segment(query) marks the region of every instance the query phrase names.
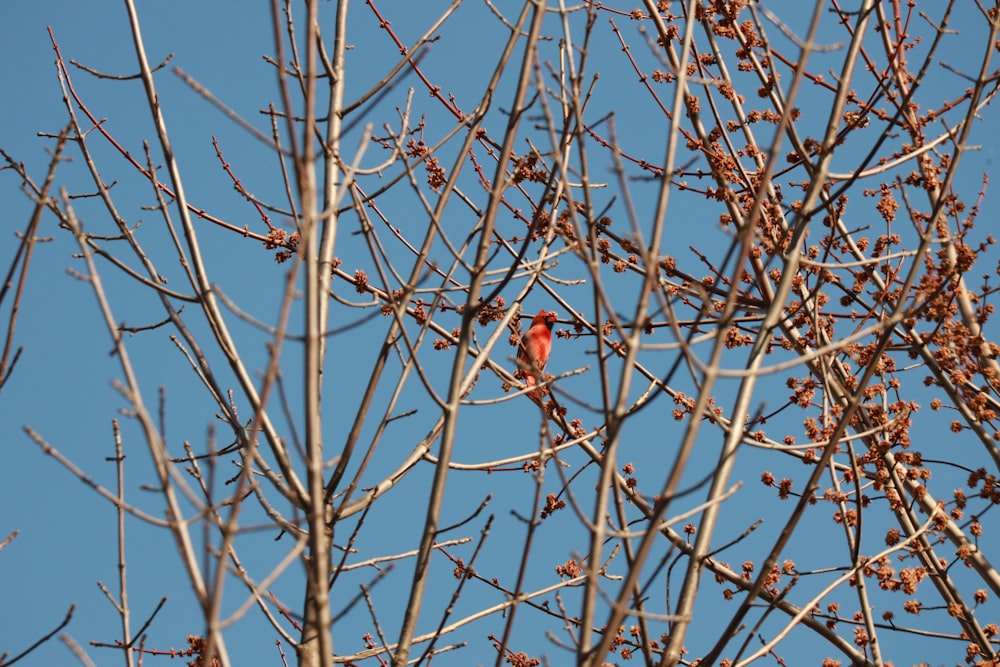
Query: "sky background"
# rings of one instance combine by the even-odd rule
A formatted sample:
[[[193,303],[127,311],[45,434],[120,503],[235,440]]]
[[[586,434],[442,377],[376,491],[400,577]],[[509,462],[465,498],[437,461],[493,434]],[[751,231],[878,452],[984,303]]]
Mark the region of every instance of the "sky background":
[[[139,505],[156,512],[159,497],[142,487],[154,481],[136,425],[118,413],[126,404],[113,385],[121,373],[88,286],[66,271],[81,268],[72,238],[49,216],[38,233],[53,240],[36,247],[16,334],[25,351],[0,399],[0,441],[7,470],[0,488],[0,539],[17,530],[20,535],[0,553],[0,650],[16,654],[58,624],[71,604],[77,605],[68,631],[98,665],[116,663],[118,655],[87,643],[115,639],[118,617],[96,582],[117,591],[115,510],[34,445],[21,429],[29,424],[103,486],[115,488],[111,419],[120,418],[126,443],[128,495]],[[273,71],[261,56],[274,53],[267,4],[232,1],[194,2],[138,3],[150,62],[174,56],[156,80],[190,201],[236,224],[263,228],[253,209],[233,189],[214,154],[214,136],[248,190],[263,199],[280,201],[284,188],[273,156],[170,72],[179,66],[264,133],[271,132],[259,110],[278,99]],[[49,0],[6,6],[0,32],[8,56],[0,70],[0,146],[41,182],[53,142],[37,133],[56,133],[67,123],[47,27],[51,29],[65,57],[110,74],[127,75],[137,70],[125,11],[120,4]],[[128,560],[134,631],[165,595],[169,598],[150,629],[149,648],[183,648],[185,635],[201,633],[200,618],[191,614],[189,589],[169,536],[129,519]],[[662,163],[666,120],[655,115],[604,15],[592,38],[591,71],[601,71],[591,118],[614,112],[622,150]],[[155,406],[158,387],[167,386],[167,441],[178,451],[185,440],[203,449],[211,436],[215,411],[165,330],[129,339],[149,406]],[[475,106],[505,36],[482,3],[465,2],[421,64],[466,111]],[[199,222],[213,282],[255,317],[273,322],[279,305],[284,271],[259,245]],[[529,477],[516,473],[455,475],[444,524],[469,516],[490,490],[495,521],[488,543],[514,545],[494,552],[478,569],[512,579],[524,527],[517,514],[531,510]],[[523,400],[469,408],[461,424],[456,461],[473,463],[532,450],[539,436],[535,406]],[[118,141],[141,160],[143,140],[155,141],[140,82],[96,80],[74,69],[76,88]],[[372,511],[358,559],[417,543],[430,470],[427,465],[393,491],[394,501]],[[328,369],[328,437],[338,444],[352,421],[358,382],[371,358],[363,330],[344,337]],[[351,13],[348,99],[361,94],[398,59],[398,53],[366,7],[358,2]],[[668,418],[666,402],[630,421],[623,458],[641,461],[651,488],[659,484],[683,428]],[[741,452],[742,495],[728,507],[717,541],[735,538],[764,512],[758,474],[772,460],[753,450]],[[155,215],[140,208],[154,202],[149,188],[104,141],[90,142],[130,224]],[[672,206],[668,243],[677,248],[718,243],[717,217],[680,196]],[[981,149],[965,155],[959,190],[973,202],[997,150],[995,109],[989,107],[972,139]],[[230,635],[229,650],[235,664],[281,664],[271,628],[254,617]],[[5,267],[33,207],[12,172],[0,174]],[[386,1],[377,5],[406,44],[414,41],[443,10],[446,3]],[[546,524],[535,551],[554,565],[569,559],[583,536],[581,524],[568,511]],[[430,118],[428,143],[438,138],[434,125],[442,111],[412,75],[374,108],[372,121],[399,124],[393,110],[406,101],[406,86],[415,86],[414,115]],[[107,280],[118,320],[140,327],[163,319],[159,308],[126,282]],[[390,427],[391,450],[372,464],[372,479],[384,473],[424,435],[432,410]],[[276,564],[288,547],[271,530],[246,536],[242,553],[258,573]],[[482,623],[461,636],[471,648],[435,659],[435,664],[492,664],[493,652],[484,636],[500,626]],[[549,371],[563,372],[593,364],[592,341],[559,341]],[[404,563],[393,580],[372,593],[391,626],[398,622],[399,595],[410,575]],[[360,651],[368,623],[361,607],[335,633],[337,652]],[[265,368],[267,337],[233,319],[249,368]],[[806,529],[792,546],[805,568],[830,548],[824,528]],[[378,203],[394,226],[424,225],[415,200],[385,198]],[[689,483],[711,470],[719,443],[717,431],[705,431],[706,444],[691,468]],[[26,664],[75,664],[66,647],[54,639],[30,657]],[[522,628],[516,638],[532,654],[548,653],[556,665],[566,656],[545,639]],[[91,191],[77,152],[58,180],[72,192]],[[106,229],[106,215],[93,201],[75,200],[87,229]],[[797,31],[806,24],[801,2],[768,3]],[[956,76],[939,67],[928,76],[940,81],[942,102],[965,87]],[[639,218],[651,210],[655,183],[632,182]],[[942,448],[952,437],[941,420],[922,423],[921,435]],[[361,237],[345,233],[337,253],[350,271],[353,253],[363,253]],[[984,27],[969,14],[955,17],[963,39],[983,39]],[[500,601],[498,594],[480,588],[464,597],[460,611]],[[438,390],[445,386],[452,359],[445,354],[427,370]],[[828,97],[807,86],[799,103],[804,110],[828,108]],[[296,608],[296,567],[274,589]],[[976,64],[959,48],[941,57],[953,67],[973,72]],[[770,514],[754,538],[767,545],[784,520]],[[455,207],[442,222],[451,230],[471,225],[468,212]],[[918,642],[895,658],[900,665],[928,658]],[[617,23],[637,51],[644,39],[624,16]],[[164,234],[154,228],[146,238],[161,256],[169,258]],[[866,145],[847,146],[837,167],[849,168]],[[524,301],[528,313],[554,304],[539,292]],[[808,640],[791,639],[784,656],[808,655]],[[583,393],[593,374],[568,378],[565,389]],[[838,49],[815,55],[815,72],[838,60]],[[765,381],[779,405],[787,394],[779,378]],[[629,308],[632,284],[626,276],[614,288]],[[479,536],[485,513],[454,534]],[[598,167],[613,184],[609,159],[592,147]],[[451,589],[432,590],[427,604],[446,603]],[[729,406],[734,383],[719,387],[720,405]],[[434,570],[446,583],[450,563],[438,557]],[[385,157],[370,145],[363,164],[372,165]],[[555,272],[571,278],[578,270],[567,259]],[[364,127],[355,126],[346,145],[360,145]],[[511,88],[508,76],[497,95],[501,110]],[[487,126],[499,138],[503,121],[495,115]],[[371,580],[371,571],[351,574],[353,585]],[[554,582],[551,566],[531,586]],[[704,272],[690,254],[683,255],[694,273]],[[588,292],[583,286],[565,291],[579,299]],[[561,486],[553,471],[547,492]],[[328,26],[333,2],[322,8]],[[984,229],[994,223],[987,214],[979,220]],[[621,202],[605,198],[621,216]],[[232,605],[243,600],[236,584]],[[468,559],[469,545],[454,552]],[[516,3],[497,3],[511,13]],[[501,393],[490,384],[487,397]]]

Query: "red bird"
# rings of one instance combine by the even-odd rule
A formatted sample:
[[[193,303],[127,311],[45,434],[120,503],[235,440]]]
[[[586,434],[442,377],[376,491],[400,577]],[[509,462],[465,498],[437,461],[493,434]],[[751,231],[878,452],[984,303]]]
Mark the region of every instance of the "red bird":
[[[524,379],[525,383],[529,388],[544,380],[543,371],[550,355],[552,343],[552,328],[557,318],[556,312],[541,310],[532,320],[531,325],[522,338],[517,357],[519,368],[516,376]],[[527,396],[539,404],[542,396],[548,393],[547,387],[528,392]]]

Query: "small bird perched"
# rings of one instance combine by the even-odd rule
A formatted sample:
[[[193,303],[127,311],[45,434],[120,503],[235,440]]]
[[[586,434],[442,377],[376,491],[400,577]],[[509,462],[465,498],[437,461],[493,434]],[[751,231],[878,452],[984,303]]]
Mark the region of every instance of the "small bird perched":
[[[532,387],[544,380],[543,371],[550,355],[552,343],[552,328],[557,318],[556,312],[541,310],[534,317],[529,328],[522,338],[517,357],[519,368],[515,377],[523,378],[527,387]],[[541,403],[541,397],[548,393],[547,387],[528,392],[527,396],[536,403]]]

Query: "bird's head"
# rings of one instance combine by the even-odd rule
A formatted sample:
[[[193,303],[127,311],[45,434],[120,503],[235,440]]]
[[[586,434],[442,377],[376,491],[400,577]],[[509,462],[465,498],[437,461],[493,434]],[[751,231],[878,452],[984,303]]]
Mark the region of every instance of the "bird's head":
[[[544,324],[547,328],[551,329],[557,320],[557,314],[553,311],[540,310],[537,315],[533,318],[532,325],[539,324]]]

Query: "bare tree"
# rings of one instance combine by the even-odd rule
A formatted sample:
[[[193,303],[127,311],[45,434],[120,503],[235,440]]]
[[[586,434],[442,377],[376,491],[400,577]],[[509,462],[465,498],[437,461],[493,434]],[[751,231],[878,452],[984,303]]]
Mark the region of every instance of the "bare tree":
[[[297,664],[552,664],[745,665],[763,658],[780,664],[873,665],[908,662],[998,665],[997,574],[987,518],[1000,499],[999,347],[990,329],[992,237],[976,228],[988,180],[964,165],[997,84],[1000,8],[967,2],[820,1],[805,9],[739,0],[645,1],[635,8],[595,2],[452,3],[401,21],[399,2],[271,3],[273,87],[253,85],[260,117],[241,117],[189,72],[163,66],[145,49],[138,8],[126,0],[137,68],[154,133],[143,147],[127,145],[103,119],[116,111],[81,93],[80,79],[112,75],[71,62],[51,33],[68,125],[49,134],[55,148],[44,178],[5,152],[6,168],[35,204],[0,298],[10,309],[0,383],[13,367],[20,296],[43,211],[79,244],[73,268],[91,288],[113,345],[119,389],[129,409],[112,429],[118,488],[98,484],[37,424],[24,427],[31,440],[110,502],[118,517],[120,582],[107,596],[122,619],[116,638],[92,638],[92,644],[119,650],[127,666],[158,654],[155,614],[136,623],[128,603],[126,517],[154,526],[179,559],[194,597],[188,654],[199,664],[234,665],[230,650],[254,633],[295,649]],[[164,77],[177,77],[239,127],[268,172],[228,158],[224,142],[214,141],[218,175],[238,194],[203,203],[189,196],[175,143],[183,129],[157,95]],[[551,360],[536,365],[519,344],[536,309],[556,313]],[[156,496],[137,496],[124,477],[140,441],[154,472]],[[189,381],[153,391],[143,375],[167,358],[183,361]],[[168,411],[169,396],[196,391],[204,408],[196,415]],[[246,285],[266,271],[272,289],[258,299]],[[246,174],[283,185],[258,197]],[[385,69],[365,60],[371,52],[399,54]],[[475,62],[478,80],[459,81],[462,60]]]

